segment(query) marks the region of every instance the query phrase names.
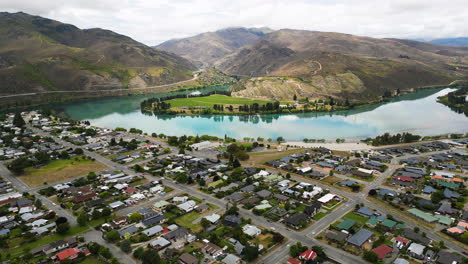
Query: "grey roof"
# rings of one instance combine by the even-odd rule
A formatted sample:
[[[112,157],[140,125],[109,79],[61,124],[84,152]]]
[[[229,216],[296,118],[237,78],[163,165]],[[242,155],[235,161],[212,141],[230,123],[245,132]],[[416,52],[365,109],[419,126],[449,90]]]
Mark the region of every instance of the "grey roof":
[[[233,201],[239,201],[243,199],[243,194],[239,192],[234,192],[236,193],[233,193],[225,197],[226,200]]]
[[[125,228],[118,230],[118,232],[120,236],[124,236],[126,233],[133,234],[137,232],[138,230],[138,228],[134,225],[130,225],[132,226],[129,226]]]
[[[346,240],[347,234],[343,232],[339,232],[327,231],[326,233],[326,237],[329,239],[334,240],[339,242],[344,241]]]
[[[379,195],[386,196],[384,195],[396,196],[397,194],[397,192],[389,189],[383,188],[381,188],[379,192]]]
[[[261,197],[264,198],[269,197],[271,194],[271,192],[267,190],[262,190],[258,192],[257,191],[256,195]]]
[[[348,239],[347,242],[354,245],[359,247],[372,237],[373,233],[373,232],[370,231],[365,229],[360,229],[360,230]]]
[[[342,180],[344,181],[339,181],[341,182],[337,183],[343,186],[351,186],[357,184],[357,182],[352,180]]]
[[[255,186],[253,185],[248,185],[240,189],[240,191],[245,192],[253,192],[255,190]]]
[[[461,195],[452,191],[447,188],[444,191],[444,196],[449,199],[456,198],[454,199],[458,199],[460,196]]]
[[[436,188],[435,190],[432,186],[425,186],[422,191],[424,193],[432,194],[432,193],[436,192]]]
[[[163,222],[165,219],[164,215],[160,214],[158,215],[156,215],[142,221],[142,224],[148,227],[149,226]]]
[[[402,236],[413,241],[415,241],[424,244],[428,244],[430,243],[430,239],[422,236],[421,234],[415,232],[411,229],[409,228],[405,228],[403,231]]]
[[[462,263],[463,259],[463,257],[457,254],[451,253],[453,252],[443,251],[441,250],[438,254],[438,263],[443,264],[449,264],[458,263]]]
[[[373,215],[374,212],[368,208],[366,207],[360,207],[358,211],[356,212],[363,215],[369,216]]]
[[[150,237],[155,235],[163,231],[163,228],[159,225],[152,227],[142,231],[142,233],[143,233],[148,236]]]

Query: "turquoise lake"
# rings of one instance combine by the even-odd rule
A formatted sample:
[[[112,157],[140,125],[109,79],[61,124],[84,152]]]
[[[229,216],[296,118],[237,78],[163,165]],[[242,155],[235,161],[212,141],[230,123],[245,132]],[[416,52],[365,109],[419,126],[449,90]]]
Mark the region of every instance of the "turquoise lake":
[[[139,107],[141,101],[147,98],[155,97],[155,94],[97,99],[70,103],[60,106],[68,116],[81,120],[89,120],[92,125],[109,128],[123,127],[128,129],[133,127],[141,129],[148,133],[163,133],[167,135],[210,135],[222,137],[226,135],[239,139],[246,137],[253,137],[276,138],[281,135],[287,140],[300,140],[304,138],[323,139],[333,140],[337,138],[345,138],[349,141],[378,135],[386,132],[393,133],[409,132],[414,134],[427,135],[437,135],[451,132],[464,133],[468,132],[468,119],[464,114],[454,112],[447,107],[437,102],[437,97],[454,90],[450,88],[422,89],[414,93],[404,95],[384,104],[362,109],[332,112],[252,116],[162,116],[146,115],[141,113]],[[224,90],[228,87],[214,87],[202,91]]]

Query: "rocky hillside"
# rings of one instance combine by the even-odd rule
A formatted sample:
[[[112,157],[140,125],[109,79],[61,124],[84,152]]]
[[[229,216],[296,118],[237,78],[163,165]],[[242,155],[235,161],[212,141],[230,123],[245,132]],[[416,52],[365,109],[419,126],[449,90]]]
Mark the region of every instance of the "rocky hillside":
[[[233,83],[237,81],[236,79],[223,73],[215,68],[209,68],[201,72],[197,79],[198,83],[202,85],[213,85],[220,84]]]
[[[247,45],[254,43],[267,33],[272,32],[272,30],[265,28],[228,28],[212,32],[203,33],[192,37],[167,41],[155,47],[155,48],[177,54],[193,62],[198,66],[204,68],[212,66],[215,62],[224,57]]]
[[[153,49],[130,38],[111,31],[100,29],[89,29],[83,30],[71,25],[48,19],[23,13],[10,13],[2,12],[0,16],[0,94],[4,95],[43,91],[61,91],[96,90],[144,87],[176,82],[192,78],[192,71],[197,68],[187,60],[174,54]]]
[[[265,35],[255,43],[244,47],[217,62],[217,67],[228,74],[242,76],[246,79],[231,88],[236,96],[263,97],[281,99],[291,98],[294,94],[305,97],[326,96],[363,100],[377,98],[385,93],[425,86],[438,85],[447,85],[454,80],[466,77],[468,73],[466,69],[468,62],[468,49],[435,45],[414,41],[394,39],[378,39],[345,34],[295,30],[280,30]]]

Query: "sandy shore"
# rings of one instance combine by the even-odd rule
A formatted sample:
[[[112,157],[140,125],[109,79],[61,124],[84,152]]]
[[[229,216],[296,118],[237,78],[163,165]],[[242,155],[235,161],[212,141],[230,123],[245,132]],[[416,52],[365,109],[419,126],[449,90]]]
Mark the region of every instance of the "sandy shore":
[[[286,145],[299,147],[304,148],[311,148],[324,147],[333,150],[345,151],[360,150],[370,150],[376,148],[373,146],[371,146],[364,143],[311,143],[307,143],[300,141],[289,141],[280,144],[285,146],[287,146]]]

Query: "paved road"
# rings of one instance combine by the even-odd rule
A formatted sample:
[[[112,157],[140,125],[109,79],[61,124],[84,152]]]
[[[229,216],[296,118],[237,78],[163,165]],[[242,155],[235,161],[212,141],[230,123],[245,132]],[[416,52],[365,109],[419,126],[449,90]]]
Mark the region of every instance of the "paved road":
[[[100,231],[94,230],[84,234],[84,237],[85,241],[92,241],[97,243],[108,248],[114,257],[115,257],[122,263],[136,264],[137,262],[133,259],[127,254],[122,251],[113,244],[110,243],[102,238],[102,234]]]
[[[150,86],[142,88],[120,89],[115,89],[93,90],[78,90],[68,91],[64,90],[60,91],[47,91],[28,93],[18,94],[6,95],[0,96],[0,98],[16,97],[25,96],[34,96],[42,94],[50,94],[71,93],[77,93],[75,94],[84,93],[88,93],[97,92],[95,93],[103,92],[132,91],[144,90],[149,89],[168,87],[174,85],[186,83],[197,79],[199,75],[197,75],[191,79],[173,83],[155,86]]]

